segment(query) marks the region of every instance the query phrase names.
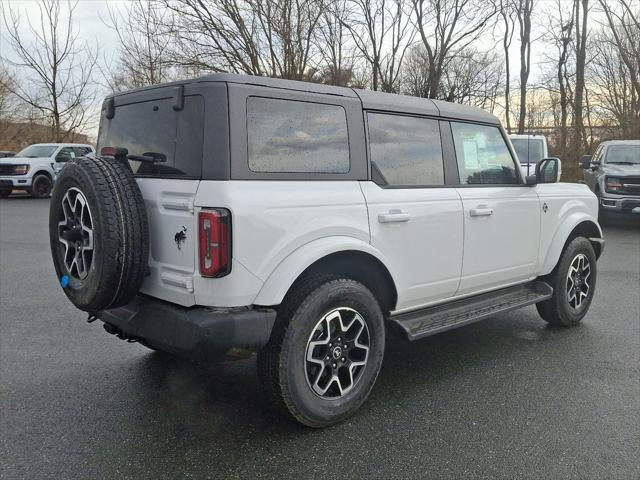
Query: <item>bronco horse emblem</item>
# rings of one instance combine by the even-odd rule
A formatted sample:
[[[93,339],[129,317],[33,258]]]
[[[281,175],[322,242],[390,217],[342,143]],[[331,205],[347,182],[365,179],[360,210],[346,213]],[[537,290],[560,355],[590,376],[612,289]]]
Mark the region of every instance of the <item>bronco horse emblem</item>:
[[[186,239],[186,235],[187,229],[184,225],[181,230],[176,233],[174,237],[174,240],[177,246],[178,250],[181,250],[182,245],[185,241]]]

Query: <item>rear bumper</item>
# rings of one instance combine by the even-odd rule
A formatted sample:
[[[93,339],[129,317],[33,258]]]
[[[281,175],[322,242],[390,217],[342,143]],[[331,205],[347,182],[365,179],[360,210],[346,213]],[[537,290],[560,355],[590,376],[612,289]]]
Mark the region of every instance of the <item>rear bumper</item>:
[[[116,309],[102,311],[97,315],[105,324],[105,328],[109,333],[113,333],[124,339],[139,340],[153,347],[199,363],[207,363],[219,360],[230,354],[233,349],[256,351],[265,346],[269,339],[276,316],[275,310],[266,308],[248,307],[221,309],[198,307],[182,307],[140,294],[127,306]]]

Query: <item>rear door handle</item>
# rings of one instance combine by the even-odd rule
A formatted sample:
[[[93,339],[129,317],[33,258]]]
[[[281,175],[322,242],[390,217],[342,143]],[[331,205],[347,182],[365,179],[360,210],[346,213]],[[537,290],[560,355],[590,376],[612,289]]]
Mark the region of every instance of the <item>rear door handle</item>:
[[[470,209],[470,216],[489,216],[493,214],[493,209],[491,208],[487,208],[481,207],[483,208],[476,208]]]
[[[410,215],[408,212],[404,212],[398,209],[393,209],[386,213],[381,213],[377,216],[380,223],[406,222],[410,220]]]

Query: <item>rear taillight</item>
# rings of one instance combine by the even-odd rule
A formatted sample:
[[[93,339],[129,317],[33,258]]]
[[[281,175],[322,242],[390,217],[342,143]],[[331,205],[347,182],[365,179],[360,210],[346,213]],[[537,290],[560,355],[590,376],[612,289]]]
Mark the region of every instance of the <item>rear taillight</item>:
[[[199,243],[199,258],[200,274],[204,277],[220,277],[228,274],[231,269],[231,216],[229,211],[225,209],[207,209],[199,212],[198,219]]]

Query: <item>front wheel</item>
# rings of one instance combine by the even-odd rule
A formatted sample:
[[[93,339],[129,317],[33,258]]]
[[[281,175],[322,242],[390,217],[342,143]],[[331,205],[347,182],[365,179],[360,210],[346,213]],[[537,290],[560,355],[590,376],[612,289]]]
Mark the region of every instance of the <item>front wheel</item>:
[[[340,422],[355,412],[368,397],[380,370],[384,352],[385,335],[383,315],[379,305],[372,293],[360,283],[349,279],[339,279],[316,281],[312,280],[298,287],[282,306],[269,344],[258,355],[258,366],[262,383],[268,396],[272,402],[301,423],[311,427],[324,427]]]
[[[553,325],[566,327],[577,325],[587,313],[595,292],[597,273],[596,255],[589,240],[583,237],[577,237],[570,242],[565,249],[554,272],[546,279],[554,289],[553,297],[536,305],[539,313],[544,320]]]
[[[0,190],[0,198],[7,198],[11,195],[12,191],[13,190],[8,189],[6,190]]]
[[[52,190],[53,184],[51,180],[47,175],[43,174],[39,174],[34,177],[32,185],[30,192],[33,197],[38,198],[46,198],[50,195]]]

